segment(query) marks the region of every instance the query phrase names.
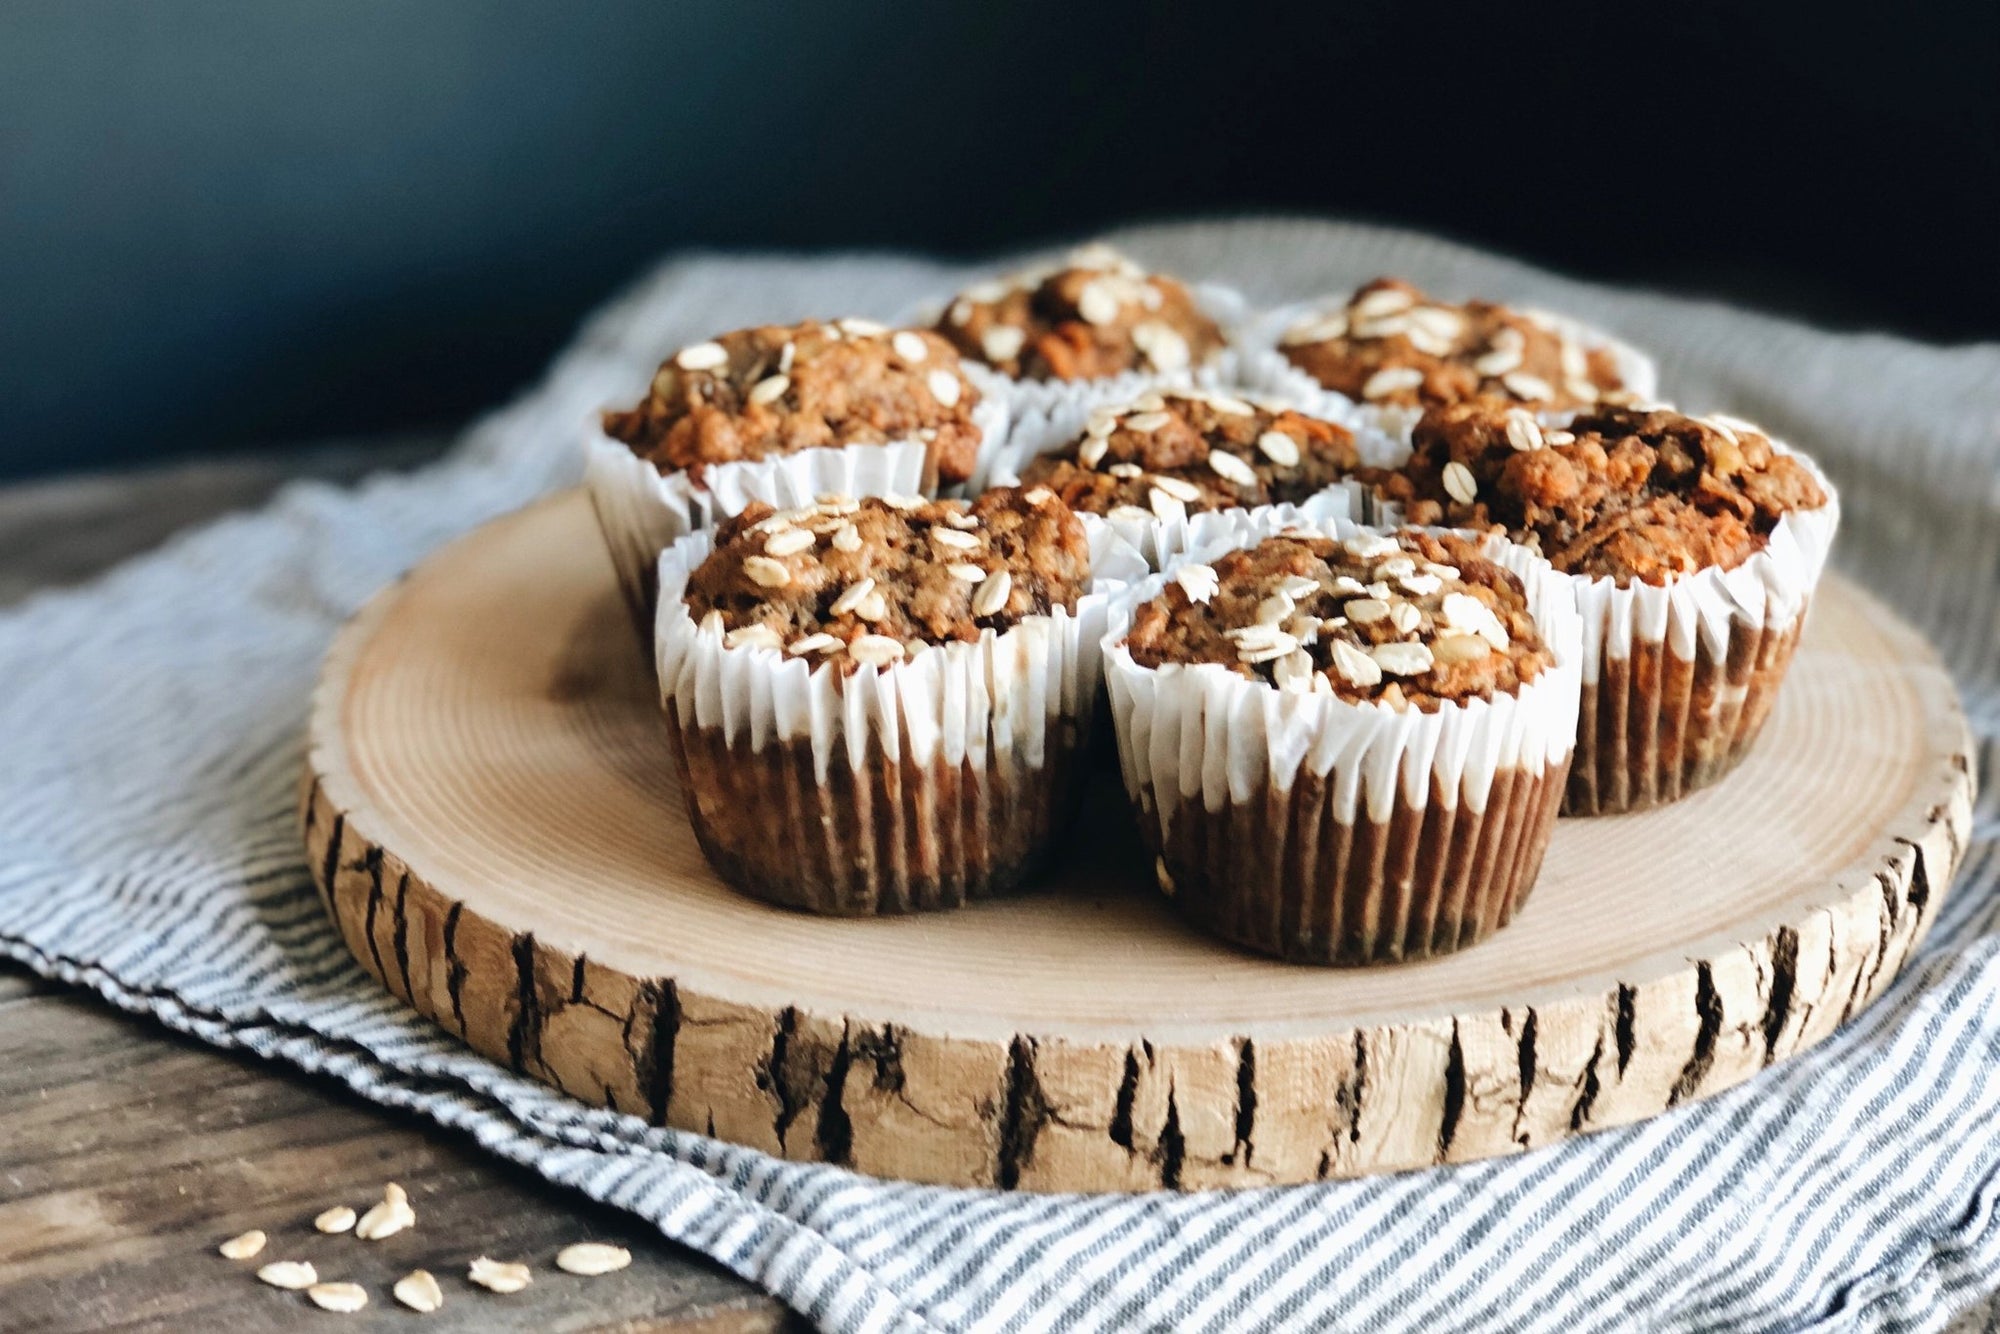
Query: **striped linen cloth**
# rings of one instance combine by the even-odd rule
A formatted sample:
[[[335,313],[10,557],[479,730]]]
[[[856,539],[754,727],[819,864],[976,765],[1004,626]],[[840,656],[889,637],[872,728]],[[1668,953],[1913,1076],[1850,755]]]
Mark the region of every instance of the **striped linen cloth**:
[[[1573,311],[1659,354],[1666,392],[1689,407],[1736,411],[1815,451],[1841,486],[1847,512],[1836,559],[1932,635],[1963,689],[1989,780],[1960,884],[1906,975],[1834,1040],[1724,1095],[1642,1124],[1512,1159],[1347,1183],[1224,1194],[1028,1198],[874,1182],[834,1168],[793,1164],[584,1106],[485,1061],[388,998],[349,960],[309,884],[292,817],[307,697],[321,654],[343,618],[436,545],[573,477],[577,427],[587,411],[634,390],[668,349],[717,329],[811,314],[889,315],[970,275],[907,259],[692,259],[667,264],[590,322],[537,390],[474,427],[445,463],[352,489],[296,485],[263,512],[216,523],[79,591],[40,597],[0,621],[0,951],[204,1040],[337,1077],[365,1097],[469,1132],[493,1152],[641,1217],[762,1285],[827,1329],[1933,1329],[1987,1306],[2000,1286],[2000,957],[1996,957],[1993,749],[2000,721],[2000,346],[1943,350],[1877,336],[1838,336],[1709,304],[1590,287],[1416,235],[1328,223],[1247,221],[1144,229],[1112,238],[1163,269],[1235,283],[1259,303],[1343,290],[1380,272],[1403,273],[1446,294],[1482,294]]]

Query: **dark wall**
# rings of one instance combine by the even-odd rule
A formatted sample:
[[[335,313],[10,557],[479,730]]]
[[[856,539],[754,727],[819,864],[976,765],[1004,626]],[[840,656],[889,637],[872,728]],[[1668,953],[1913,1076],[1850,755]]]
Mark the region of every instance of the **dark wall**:
[[[906,246],[961,253],[1000,249],[1144,216],[1267,208],[1358,215],[1427,226],[1586,274],[1717,292],[1835,322],[1951,338],[1999,334],[2000,94],[1991,15],[1882,6],[1864,27],[1819,10],[1689,5],[1170,4],[476,3],[472,0],[0,0],[0,474],[111,464],[161,455],[455,423],[528,379],[587,309],[654,255],[680,246]]]

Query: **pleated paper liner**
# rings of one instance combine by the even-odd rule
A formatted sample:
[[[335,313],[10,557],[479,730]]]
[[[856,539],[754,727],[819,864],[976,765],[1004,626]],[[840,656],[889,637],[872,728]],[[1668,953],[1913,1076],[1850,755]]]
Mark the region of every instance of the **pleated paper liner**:
[[[1241,525],[1222,544],[1202,546],[1114,599],[1105,640],[1105,667],[1123,775],[1168,896],[1191,922],[1237,944],[1297,962],[1352,965],[1423,957],[1470,944],[1511,919],[1539,871],[1575,741],[1582,637],[1570,582],[1525,548],[1489,536],[1484,553],[1521,578],[1532,615],[1556,662],[1515,693],[1441,704],[1431,712],[1315,694],[1288,694],[1218,664],[1139,666],[1121,642],[1137,605],[1159,594],[1175,570],[1291,528],[1342,539],[1371,531],[1341,520],[1305,522],[1273,514]]]
[[[1514,768],[1496,771],[1482,811],[1449,800],[1433,778],[1429,800],[1414,804],[1399,797],[1387,821],[1341,821],[1333,815],[1329,778],[1300,772],[1288,791],[1267,783],[1241,803],[1232,799],[1214,812],[1198,801],[1182,805],[1163,839],[1157,821],[1142,820],[1143,831],[1159,860],[1160,884],[1182,914],[1200,928],[1246,948],[1297,963],[1352,965],[1419,960],[1470,946],[1509,923],[1525,902],[1536,880],[1562,797],[1567,756],[1537,771]],[[1157,794],[1145,792],[1140,805],[1153,809]]]
[[[871,733],[857,764],[837,763],[818,774],[810,739],[792,738],[752,749],[731,743],[724,728],[689,726],[670,702],[671,735],[692,824],[705,856],[723,878],[744,893],[777,905],[825,915],[858,916],[948,909],[1015,890],[1034,876],[1077,811],[1077,792],[1092,720],[1089,714],[1052,720],[1043,743],[1043,763],[1031,766],[1015,749],[994,749],[980,762],[967,757],[954,763],[941,754],[920,761],[906,747],[894,755]]]
[[[1098,708],[1102,638],[1111,595],[1145,573],[1144,562],[1115,534],[1101,527],[1090,532],[1093,584],[1072,612],[1059,607],[972,642],[934,646],[909,659],[842,672],[837,661],[791,657],[776,649],[725,645],[719,628],[702,629],[681,599],[688,577],[712,548],[710,533],[692,533],[661,554],[656,662],[692,823],[714,868],[741,892],[784,906],[837,915],[947,908],[1016,887],[1038,866],[1071,810]]]
[[[1584,684],[1579,714],[1579,738],[1563,808],[1565,815],[1587,815],[1642,810],[1674,801],[1724,778],[1751,749],[1772,707],[1803,630],[1805,606],[1784,627],[1740,622],[1732,628],[1724,656],[1716,657],[1702,647],[1692,660],[1676,656],[1663,641],[1635,642],[1629,657],[1604,660],[1598,680]]]

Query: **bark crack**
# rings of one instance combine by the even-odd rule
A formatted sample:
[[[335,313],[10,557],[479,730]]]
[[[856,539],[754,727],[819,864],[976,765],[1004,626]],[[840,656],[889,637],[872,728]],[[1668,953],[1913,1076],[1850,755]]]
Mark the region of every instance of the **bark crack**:
[[[1797,930],[1790,926],[1781,926],[1777,932],[1773,943],[1770,984],[1765,1014],[1761,1024],[1764,1046],[1763,1064],[1767,1066],[1773,1063],[1790,1014],[1796,983],[1799,938]]]
[[[333,894],[345,832],[345,813],[336,813],[322,863],[320,884],[321,896],[331,911]]]
[[[1523,1128],[1526,1110],[1535,1085],[1537,1074],[1537,1054],[1538,1016],[1536,1010],[1529,1006],[1517,1042],[1517,1066],[1519,1074],[1520,1094],[1515,1113],[1512,1139],[1525,1147],[1530,1141]]]
[[[1354,1075],[1351,1082],[1349,1096],[1351,1113],[1348,1131],[1350,1143],[1358,1145],[1361,1135],[1360,1123],[1366,1095],[1368,1076],[1368,1052],[1364,1031],[1357,1029],[1354,1035]]]
[[[410,873],[405,869],[399,876],[392,917],[394,932],[393,950],[406,999],[415,1004],[417,997],[411,980],[408,936],[407,899],[410,882]]]
[[[535,936],[530,932],[514,936],[511,950],[516,972],[516,1007],[508,1038],[509,1061],[515,1070],[525,1073],[531,1056],[539,1063],[541,1009],[535,973]]]
[[[1466,1095],[1466,1079],[1465,1060],[1458,1021],[1453,1019],[1452,1035],[1445,1075],[1443,1113],[1438,1135],[1437,1162],[1446,1162],[1462,1116]]]
[[[1112,1141],[1129,1153],[1134,1150],[1133,1116],[1140,1071],[1137,1051],[1128,1047],[1125,1058],[1124,1071],[1116,1097],[1113,1116],[1107,1132]]]
[[[1919,920],[1930,902],[1931,886],[1925,850],[1918,844],[1904,840],[1914,853],[1910,878],[1905,897],[1907,902],[1918,912]]]
[[[447,963],[447,990],[454,1022],[461,1037],[466,1034],[466,1023],[461,992],[469,970],[456,952],[456,938],[463,911],[463,901],[454,901],[447,914],[442,943]]]
[[[682,1018],[676,983],[671,979],[644,982],[641,993],[642,1001],[651,1003],[652,1025],[645,1053],[640,1063],[641,1087],[653,1124],[665,1125],[675,1085],[676,1044]]]
[[[378,913],[385,894],[383,878],[383,852],[380,846],[371,845],[362,861],[371,882],[364,915],[364,933],[376,976],[386,985],[390,976],[382,958],[375,930]]]
[[[1230,1154],[1224,1158],[1225,1164],[1235,1162],[1240,1152],[1240,1163],[1247,1168],[1252,1162],[1257,1101],[1255,1085],[1255,1049],[1252,1039],[1245,1037],[1239,1040],[1237,1071],[1237,1092],[1234,1120],[1234,1144]]]
[[[771,1095],[778,1107],[773,1120],[774,1132],[781,1148],[785,1145],[790,1126],[808,1100],[795,1089],[786,1063],[798,1016],[795,1007],[786,1006],[779,1014],[769,1052],[755,1074],[755,1081],[759,1088]]]
[[[849,1165],[852,1153],[852,1123],[844,1105],[845,1086],[851,1062],[849,1033],[845,1029],[828,1070],[825,1089],[820,1102],[814,1131],[815,1145],[822,1160],[842,1165]]]
[[[1615,1027],[1615,1038],[1617,1057],[1617,1071],[1621,1081],[1625,1075],[1635,1050],[1635,1032],[1637,992],[1635,987],[1621,983],[1618,988]]]
[[[1887,959],[1891,938],[1896,925],[1900,904],[1891,878],[1879,872],[1876,877],[1883,902],[1883,911],[1878,919],[1878,939],[1874,956],[1865,967],[1857,965],[1855,981],[1843,1008],[1841,1022],[1845,1023],[1874,994],[1875,986]]]
[[[1601,1088],[1598,1072],[1598,1066],[1603,1054],[1604,1040],[1601,1032],[1578,1083],[1579,1095],[1572,1108],[1570,1126],[1572,1134],[1580,1131],[1588,1121]]]
[[[1178,1189],[1181,1183],[1186,1151],[1185,1139],[1181,1126],[1175,1085],[1170,1078],[1167,1098],[1166,1115],[1155,1157],[1159,1165],[1161,1184],[1168,1189]]]
[[[901,1095],[905,1087],[905,1076],[902,1063],[902,1034],[894,1024],[886,1024],[879,1030],[862,1030],[854,1041],[854,1056],[866,1060],[874,1067],[873,1086],[876,1090]]]
[[[1035,1142],[1053,1113],[1035,1072],[1036,1046],[1032,1038],[1017,1034],[1010,1045],[1007,1071],[1005,1111],[1002,1124],[996,1178],[999,1185],[1010,1190],[1018,1185],[1022,1169],[1032,1165]]]
[[[1724,1017],[1722,1002],[1714,983],[1711,963],[1704,960],[1698,964],[1695,1005],[1700,1022],[1690,1057],[1669,1094],[1666,1106],[1673,1107],[1693,1094],[1713,1064],[1716,1041],[1720,1033]]]

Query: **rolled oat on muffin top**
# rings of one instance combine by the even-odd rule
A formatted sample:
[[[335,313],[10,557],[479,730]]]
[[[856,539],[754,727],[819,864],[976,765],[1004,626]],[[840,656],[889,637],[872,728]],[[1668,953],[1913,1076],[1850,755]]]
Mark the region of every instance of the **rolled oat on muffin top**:
[[[1368,533],[1341,540],[1305,532],[1281,534],[1219,556],[1210,563],[1180,565],[1159,596],[1136,607],[1124,643],[1134,663],[1151,669],[1171,664],[1218,664],[1287,692],[1323,694],[1432,713],[1443,703],[1514,693],[1556,661],[1538,632],[1520,578],[1482,554],[1479,539],[1402,529],[1389,535]]]
[[[1152,274],[1108,247],[1094,244],[1072,252],[1062,266],[1025,271],[973,286],[952,301],[934,327],[965,356],[984,362],[1012,379],[1069,381],[1099,379],[1130,371],[1174,373],[1200,365],[1224,345],[1223,331],[1199,306],[1185,284],[1169,276]]]
[[[977,641],[984,631],[1005,632],[1029,617],[1074,609],[1091,584],[1091,558],[1083,526],[1047,487],[989,489],[974,501],[826,497],[812,507],[779,511],[758,503],[719,527],[713,550],[688,578],[684,600],[695,622],[719,624],[728,647],[764,647],[815,660],[832,659],[847,673],[864,664],[885,666],[941,644]]]
[[[1693,417],[1665,408],[1603,407],[1578,415],[1561,428],[1541,425],[1527,410],[1478,401],[1427,410],[1413,431],[1413,455],[1404,466],[1373,476],[1377,496],[1398,506],[1405,522],[1505,530],[1514,539],[1538,550],[1558,572],[1655,585],[1704,568],[1733,569],[1767,546],[1770,535],[1787,511],[1819,509],[1829,497],[1810,471],[1751,424],[1722,416]]]
[[[1023,485],[1048,485],[1072,508],[1097,515],[1148,520],[1178,518],[1187,514],[1304,501],[1359,468],[1354,436],[1346,427],[1283,407],[1193,390],[1166,390],[1143,395],[1128,406],[1097,408],[1081,438],[1032,460],[1022,473]]]
[[[743,329],[683,348],[660,367],[646,399],[629,411],[605,413],[604,430],[666,473],[825,448],[919,440],[931,445],[939,478],[949,484],[969,477],[983,434],[971,415],[981,395],[961,370],[958,352],[947,340],[930,331],[892,330],[867,320],[845,319]]]
[[[1487,396],[1553,410],[1619,400],[1630,388],[1622,378],[1617,356],[1609,346],[1585,344],[1568,321],[1536,311],[1515,309],[1478,299],[1456,305],[1434,301],[1412,284],[1385,276],[1358,288],[1344,309],[1305,317],[1281,334],[1279,350],[1287,360],[1321,384],[1359,402],[1393,406],[1446,404]]]

